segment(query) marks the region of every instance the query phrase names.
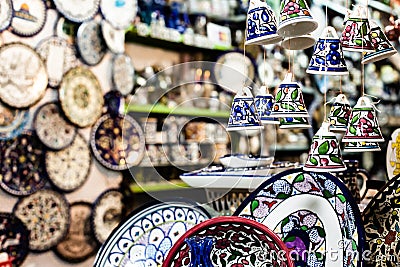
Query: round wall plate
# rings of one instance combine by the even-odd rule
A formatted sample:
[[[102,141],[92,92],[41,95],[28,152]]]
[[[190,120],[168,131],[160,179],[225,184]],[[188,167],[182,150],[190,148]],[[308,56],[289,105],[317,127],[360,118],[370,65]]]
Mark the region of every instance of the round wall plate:
[[[112,81],[115,89],[119,91],[123,95],[128,95],[133,89],[135,81],[134,76],[135,78],[135,72],[132,60],[128,55],[124,54],[118,54],[113,57],[112,66]]]
[[[88,68],[82,67],[76,67],[66,73],[60,86],[59,92],[59,96],[62,108],[67,118],[73,123],[79,127],[85,127],[90,126],[95,123],[97,119],[101,116],[104,101],[101,86],[96,76]]]
[[[47,151],[45,158],[46,169],[49,179],[55,187],[63,191],[70,192],[75,190],[83,185],[87,179],[90,171],[91,163],[91,156],[89,147],[85,139],[78,133],[70,146],[60,151]]]
[[[110,51],[116,54],[123,53],[125,52],[125,30],[119,30],[113,27],[110,23],[105,20],[102,20],[101,25],[102,34],[105,42],[107,46]]]
[[[111,25],[117,29],[121,29],[123,30],[127,28],[132,24],[137,13],[137,0],[117,0],[113,1],[107,0],[101,0],[100,4],[100,8],[102,13],[104,17]]]
[[[98,161],[104,166],[110,169],[119,171],[127,169],[140,163],[144,155],[145,149],[145,143],[144,134],[138,122],[128,115],[122,115],[112,116],[107,114],[102,116],[92,128],[91,138],[90,142],[93,153]]]
[[[30,47],[21,43],[10,43],[0,47],[0,59],[1,63],[0,70],[0,99],[5,103],[13,107],[20,108],[25,108],[34,104],[42,98],[47,87],[48,82],[48,78],[45,66],[39,55]]]
[[[7,140],[12,139],[16,137],[22,133],[24,129],[27,125],[29,121],[30,116],[29,115],[29,111],[20,109],[16,109],[6,105],[0,102],[0,140]]]
[[[70,204],[70,221],[69,230],[67,235],[58,245],[54,247],[54,253],[62,259],[68,262],[74,263],[78,263],[83,261],[94,255],[98,248],[98,244],[91,230],[90,219],[92,211],[92,204],[88,202],[83,202],[81,201]]]
[[[52,190],[45,189],[36,192],[29,196],[19,199],[15,205],[13,211],[14,215],[20,219],[26,226],[30,232],[30,237],[29,248],[34,251],[45,251],[53,247],[63,240],[68,231],[70,219],[69,209],[69,205],[64,196]]]
[[[89,20],[93,18],[98,11],[99,5],[100,0],[87,0],[83,1],[79,0],[53,0],[54,3],[58,11],[62,14],[68,19],[74,22],[81,22]]]
[[[75,41],[78,29],[80,24],[69,20],[62,16],[58,18],[58,19],[55,26],[55,35],[60,38],[66,40],[69,45],[75,45]]]
[[[33,193],[44,187],[47,180],[44,162],[44,156],[45,148],[36,135],[30,131],[23,131],[25,132],[13,139],[7,141],[5,145],[0,148],[3,160],[0,162],[1,174],[0,185],[3,190],[15,196],[25,196]]]
[[[11,0],[4,0],[0,2],[0,32],[4,31],[6,29],[10,26],[13,15],[13,6]]]
[[[88,65],[93,66],[98,64],[103,58],[106,52],[106,45],[102,33],[101,28],[101,24],[94,20],[90,20],[81,24],[78,29],[76,43],[78,50],[83,61]]]
[[[74,67],[78,66],[79,62],[76,56],[76,51],[74,47],[69,44],[67,40],[61,37],[52,36],[42,40],[38,45],[36,49],[37,53],[41,56],[45,64],[49,79],[48,83],[52,88],[59,86],[64,74],[69,70]]]
[[[28,1],[24,0],[13,0],[12,2],[14,11],[12,20],[11,25],[12,32],[20,36],[27,37],[32,36],[36,34],[41,31],[46,21],[46,5],[44,1],[40,0],[32,0]]]
[[[44,104],[37,109],[34,118],[33,125],[39,138],[45,145],[51,149],[58,150],[62,149],[70,145],[74,139],[77,132],[77,130],[74,125],[71,124],[64,119],[61,109],[56,101]]]

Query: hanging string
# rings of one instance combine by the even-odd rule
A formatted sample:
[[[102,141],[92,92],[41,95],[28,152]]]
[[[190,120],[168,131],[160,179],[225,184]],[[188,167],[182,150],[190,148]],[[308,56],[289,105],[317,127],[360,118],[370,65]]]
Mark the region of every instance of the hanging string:
[[[324,118],[323,120],[324,122],[327,121],[327,93],[328,89],[327,84],[327,75],[325,75],[324,78],[325,89],[324,92]]]
[[[364,82],[365,82],[364,77],[364,64],[362,64],[362,61],[364,57],[364,32],[362,29],[361,33],[362,39],[361,38],[362,42],[361,41],[362,45],[361,60],[361,62],[360,60],[361,68],[361,97],[363,97],[365,93]],[[359,8],[360,16],[362,16],[361,11],[361,7],[357,7]],[[368,18],[368,7],[367,9],[367,20]],[[368,1],[367,3],[367,8],[368,6]]]
[[[342,77],[340,74],[339,78],[340,86],[339,90],[340,88],[340,94],[344,93],[342,91]]]
[[[327,92],[328,88],[327,83],[327,76],[325,73],[324,78],[324,84],[325,88],[324,93],[324,116],[323,121],[326,122],[327,120]],[[325,8],[325,28],[329,27],[328,26],[328,5],[326,5]],[[325,72],[327,72],[327,54],[325,54],[325,60],[324,62],[325,66]],[[324,45],[326,45],[326,40],[325,38]]]
[[[246,83],[246,74],[245,76],[246,70],[246,46],[244,43],[243,56],[243,71],[242,75],[244,76],[243,79],[243,87],[245,87]]]

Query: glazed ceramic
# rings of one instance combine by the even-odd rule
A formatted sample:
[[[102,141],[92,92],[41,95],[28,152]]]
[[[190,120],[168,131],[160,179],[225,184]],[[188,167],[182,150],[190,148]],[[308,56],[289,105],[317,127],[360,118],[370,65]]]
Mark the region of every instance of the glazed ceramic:
[[[396,175],[400,174],[400,129],[396,129],[392,134],[387,146],[386,163],[388,179],[392,179]]]

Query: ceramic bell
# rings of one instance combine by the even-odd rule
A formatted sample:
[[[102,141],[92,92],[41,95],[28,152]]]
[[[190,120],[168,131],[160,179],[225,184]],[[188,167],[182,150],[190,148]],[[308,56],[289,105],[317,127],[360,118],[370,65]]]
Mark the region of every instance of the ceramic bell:
[[[227,131],[233,131],[254,130],[258,130],[263,128],[256,109],[254,99],[249,87],[243,87],[243,89],[238,91],[233,100],[229,119],[227,129]]]
[[[355,8],[349,16],[345,24],[345,26],[340,39],[341,41],[343,50],[349,51],[362,52],[372,52],[375,50],[373,45],[371,41],[369,21],[366,14],[366,7],[360,5],[356,5]]]
[[[353,109],[351,114],[346,132],[341,142],[385,142],[383,137],[376,117],[375,108],[373,104],[370,99],[364,96],[359,98],[356,105]]]
[[[329,26],[324,29],[321,36],[315,45],[313,54],[306,72],[311,74],[334,75],[345,75],[349,74],[343,54],[341,43],[336,31],[333,27]],[[330,36],[328,36],[330,32]]]
[[[344,94],[339,94],[339,95],[335,97],[335,101],[331,107],[330,112],[328,116],[328,120],[330,123],[330,130],[333,132],[344,132],[347,130],[347,126],[351,113],[351,109],[350,104],[347,98]]]
[[[376,142],[348,142],[350,143],[345,143],[344,149],[342,149],[346,152],[367,152],[381,151],[381,149],[378,143]]]
[[[282,0],[280,10],[279,24],[277,29],[278,34],[284,37],[291,37],[304,35],[312,32],[317,29],[318,25],[317,21],[313,19],[310,13],[310,10],[306,1],[307,0]]]
[[[369,52],[364,55],[362,61],[360,63],[365,64],[382,60],[391,56],[397,53],[397,50],[393,47],[382,30],[375,21],[371,20],[370,22],[371,30],[371,35],[370,33],[372,44],[374,45],[375,51],[373,52]]]
[[[267,86],[261,86],[260,91],[256,96],[255,99],[255,105],[260,119],[263,125],[264,124],[279,124],[279,122],[278,118],[270,117],[271,113],[274,102],[274,98],[272,94],[269,93],[266,87]]]
[[[300,86],[297,82],[292,82],[293,75],[292,73],[288,73],[285,78],[279,86],[277,94],[275,96],[275,102],[272,111],[271,116],[280,118],[283,117],[309,117],[306,107],[304,103],[302,92]]]
[[[310,34],[306,34],[304,35],[292,37],[287,37],[281,42],[281,46],[286,49],[291,50],[304,50],[308,48],[313,46],[315,43],[315,38]]]
[[[391,141],[390,139],[387,146],[386,159],[386,169],[387,171],[388,179],[391,179],[396,176],[400,174],[400,128],[394,131],[391,136]]]
[[[247,15],[247,19],[246,38],[245,45],[257,44],[258,45],[264,45],[277,43],[281,41],[282,37],[277,34],[277,27],[276,18],[274,13],[271,7],[265,1],[261,0],[251,0],[249,6]]]
[[[323,122],[321,127],[313,137],[311,146],[307,160],[303,168],[305,171],[322,172],[337,172],[346,170],[346,167],[342,159],[340,148],[337,140],[335,134],[329,131],[329,126],[330,126],[328,122]]]
[[[311,126],[307,117],[298,117],[296,118],[286,117],[284,118],[279,118],[280,129],[306,129],[311,128]]]

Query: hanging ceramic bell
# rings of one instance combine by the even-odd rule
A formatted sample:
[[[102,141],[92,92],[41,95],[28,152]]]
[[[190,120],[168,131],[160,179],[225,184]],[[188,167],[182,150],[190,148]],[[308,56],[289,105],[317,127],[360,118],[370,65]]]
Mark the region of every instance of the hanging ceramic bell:
[[[376,142],[348,142],[350,143],[345,143],[345,145],[343,151],[348,152],[368,152],[381,151],[381,149],[378,143]]]
[[[362,52],[372,52],[375,50],[373,45],[371,41],[370,28],[369,21],[366,14],[366,7],[360,5],[356,5],[345,24],[345,26],[340,39],[341,41],[343,50],[349,51]]]
[[[283,117],[309,117],[306,107],[304,103],[302,92],[300,86],[297,82],[292,82],[293,74],[289,72],[285,77],[285,78],[279,86],[278,91],[275,97],[275,102],[272,110],[271,117],[276,117],[280,118]]]
[[[265,1],[259,0],[251,0],[249,6],[247,15],[247,19],[246,38],[245,45],[257,44],[258,45],[264,45],[277,43],[281,41],[282,37],[277,34],[277,27],[276,18],[274,13],[271,7]]]
[[[391,56],[397,53],[397,51],[391,44],[382,30],[375,21],[371,20],[370,22],[371,30],[371,35],[370,33],[372,43],[373,43],[375,50],[374,52],[370,52],[365,54],[361,62],[363,64],[365,64],[382,60]]]
[[[313,46],[315,43],[315,38],[310,34],[306,34],[304,35],[292,37],[287,37],[281,42],[281,46],[286,49],[291,50],[304,50],[308,48]]]
[[[269,93],[266,87],[267,86],[261,86],[260,91],[256,96],[255,99],[255,106],[262,124],[279,124],[279,122],[278,118],[270,117],[271,113],[274,102],[274,98],[272,94]]]
[[[343,54],[341,45],[340,40],[334,28],[328,25],[323,31],[321,36],[315,45],[313,54],[306,72],[312,74],[335,75],[345,75],[349,74]],[[328,36],[330,32],[330,36]]]
[[[311,128],[311,126],[307,117],[298,117],[296,118],[286,117],[284,118],[279,118],[280,129],[306,129]]]
[[[307,160],[303,168],[305,171],[322,172],[337,172],[346,170],[346,167],[342,159],[340,148],[337,140],[335,134],[329,131],[329,122],[323,122],[321,127],[313,137],[311,146]]]
[[[341,142],[385,142],[381,132],[376,116],[375,112],[375,108],[373,104],[368,97],[363,97],[359,98],[357,102],[352,111],[349,121],[346,132]]]
[[[255,106],[254,99],[249,87],[243,87],[243,89],[238,91],[233,100],[229,119],[227,129],[227,131],[235,131],[254,130],[258,130],[263,128],[256,109]]]
[[[317,29],[318,25],[317,21],[313,19],[310,13],[310,10],[307,4],[306,0],[282,0],[280,10],[279,24],[277,29],[278,34],[284,37],[291,37],[304,35],[312,32]]]
[[[344,132],[347,130],[347,126],[351,113],[351,109],[350,104],[347,98],[344,94],[340,94],[334,98],[336,99],[331,107],[331,108],[330,112],[328,116],[328,120],[330,123],[330,130],[333,132]]]

